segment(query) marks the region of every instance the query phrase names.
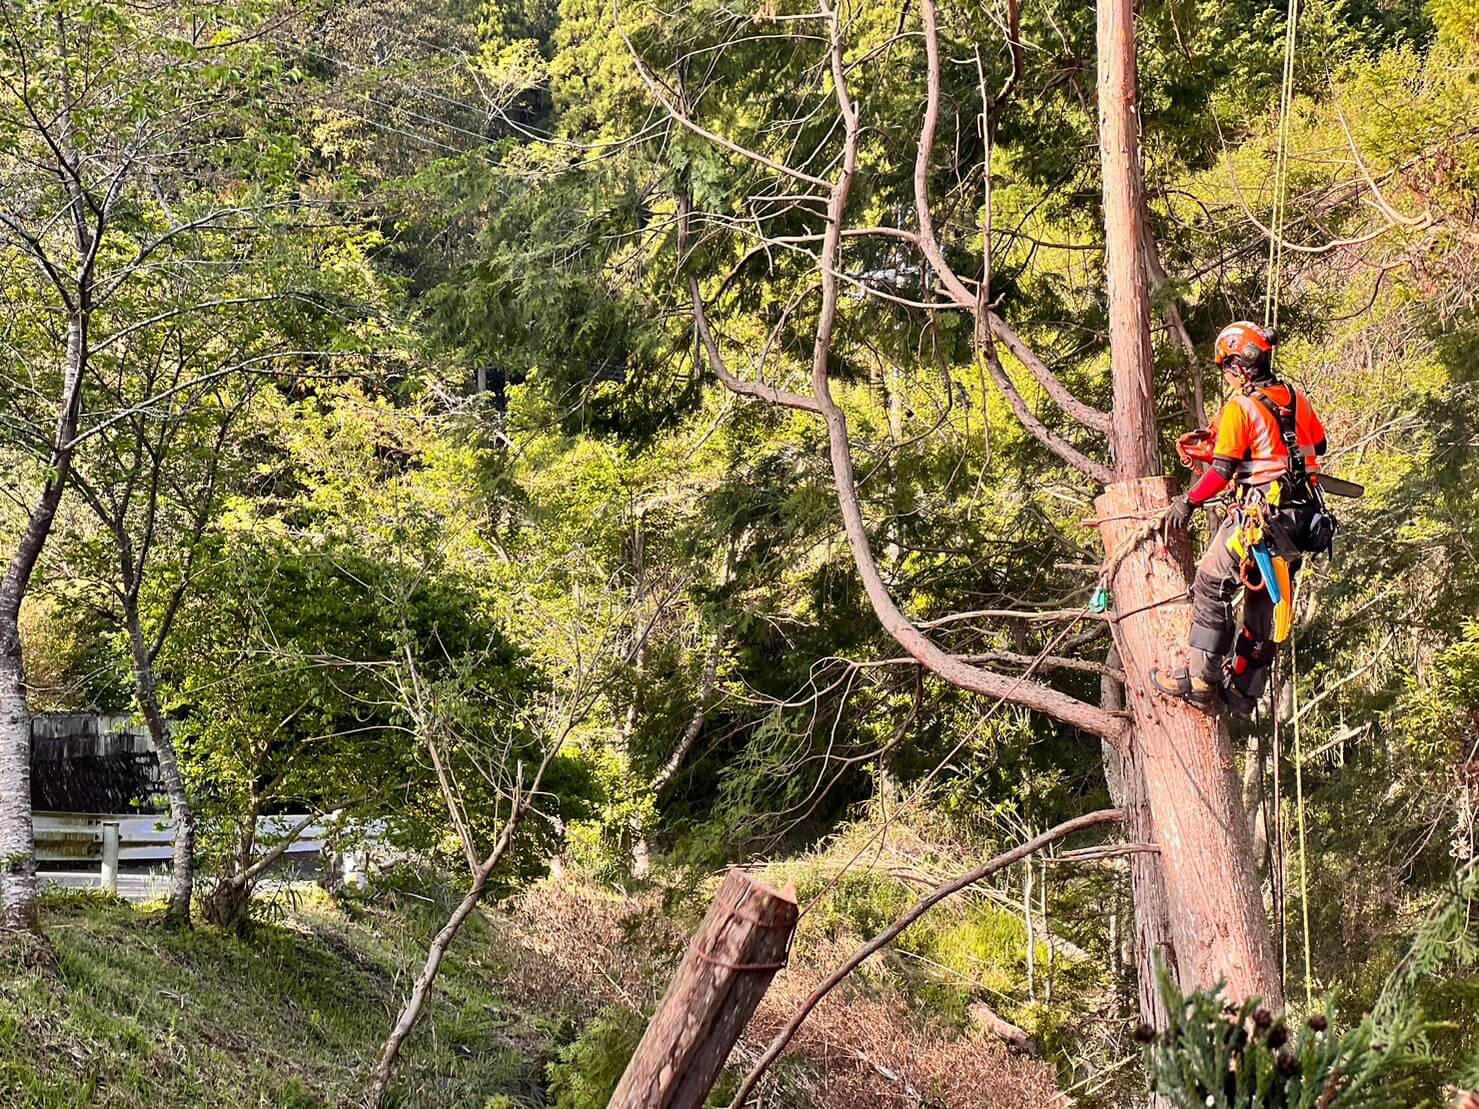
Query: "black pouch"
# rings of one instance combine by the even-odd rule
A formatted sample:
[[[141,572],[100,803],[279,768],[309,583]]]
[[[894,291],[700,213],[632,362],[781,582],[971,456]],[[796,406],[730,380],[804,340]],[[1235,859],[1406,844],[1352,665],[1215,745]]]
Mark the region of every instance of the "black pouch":
[[[1334,514],[1322,506],[1316,506],[1300,516],[1294,535],[1295,543],[1302,552],[1312,554],[1330,553],[1338,530],[1338,521]]]

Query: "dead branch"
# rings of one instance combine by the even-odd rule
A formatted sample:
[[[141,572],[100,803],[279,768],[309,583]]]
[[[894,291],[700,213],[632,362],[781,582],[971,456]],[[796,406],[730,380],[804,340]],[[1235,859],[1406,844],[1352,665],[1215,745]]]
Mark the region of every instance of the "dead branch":
[[[768,158],[698,124],[678,109],[666,90],[650,73],[626,31],[620,17],[619,0],[612,0],[612,14],[614,24],[627,49],[639,76],[648,89],[674,120],[687,129],[713,143],[742,157],[755,162],[780,175],[793,178],[825,189],[832,187],[830,182]]]
[[[1028,1056],[1035,1058],[1041,1058],[1041,1049],[1034,1037],[1018,1026],[1004,1019],[985,1003],[979,1001],[970,1005],[967,1012],[972,1023],[1005,1042]]]
[[[1092,430],[1107,434],[1110,426],[1110,415],[1077,400],[1028,344],[998,314],[986,309],[986,322],[990,330],[1027,369],[1059,407],[1076,420]]]
[[[814,398],[765,383],[740,379],[730,371],[709,327],[697,277],[690,276],[689,283],[694,323],[712,369],[725,387],[736,394],[764,400],[772,404],[815,413],[821,413],[821,407]]]
[[[921,7],[927,58],[927,101],[917,149],[913,178],[916,216],[919,227],[917,245],[957,305],[974,313],[980,308],[978,295],[971,293],[947,261],[937,239],[929,195],[928,176],[936,129],[941,91],[939,37],[934,0],[922,0]],[[1070,416],[1094,430],[1107,433],[1110,423],[1108,414],[1096,410],[1077,399],[999,316],[987,309],[985,322],[1023,363],[1058,405]],[[1013,412],[1025,423],[1026,405],[1013,403]],[[1046,430],[1034,417],[1036,428],[1028,425],[1035,435]],[[1079,462],[1064,456],[1076,468],[1083,469]],[[1086,462],[1082,455],[1075,451],[1074,455]]]
[[[1045,425],[1031,410],[1000,362],[990,339],[985,337],[977,352],[981,363],[1007,402],[1018,422],[1037,440],[1070,466],[1101,484],[1113,482],[1113,473],[1106,465],[1088,457]]]
[[[773,1040],[764,1053],[746,1076],[728,1109],[740,1109],[765,1073],[790,1042],[801,1025],[821,1001],[860,965],[894,940],[933,906],[965,888],[1080,830],[1118,822],[1124,817],[1121,809],[1108,809],[1086,814],[1061,823],[1038,836],[962,875],[938,886],[898,918],[895,922],[861,946],[816,988]]]
[[[950,655],[922,634],[898,608],[880,571],[871,547],[857,487],[847,418],[831,394],[828,364],[837,321],[839,286],[836,270],[848,200],[856,172],[861,127],[847,84],[840,18],[828,7],[832,30],[832,64],[834,88],[845,130],[842,166],[829,200],[827,229],[820,257],[822,299],[812,364],[812,391],[826,421],[835,488],[846,535],[866,593],[880,623],[914,657],[939,676],[964,689],[1024,705],[1091,733],[1117,739],[1125,729],[1122,721],[1085,702],[1024,677],[1013,678],[983,670]]]

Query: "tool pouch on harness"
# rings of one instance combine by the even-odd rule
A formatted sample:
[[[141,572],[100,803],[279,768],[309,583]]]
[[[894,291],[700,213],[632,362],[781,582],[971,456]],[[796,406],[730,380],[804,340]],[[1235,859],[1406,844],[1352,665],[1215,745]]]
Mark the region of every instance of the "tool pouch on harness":
[[[1290,491],[1303,505],[1286,504],[1295,517],[1290,537],[1299,551],[1312,554],[1327,553],[1332,550],[1339,520],[1328,509],[1317,484],[1311,482],[1303,451],[1297,437],[1297,391],[1289,385],[1290,403],[1286,406],[1277,404],[1262,391],[1254,391],[1249,395],[1274,417],[1287,453],[1286,479]]]

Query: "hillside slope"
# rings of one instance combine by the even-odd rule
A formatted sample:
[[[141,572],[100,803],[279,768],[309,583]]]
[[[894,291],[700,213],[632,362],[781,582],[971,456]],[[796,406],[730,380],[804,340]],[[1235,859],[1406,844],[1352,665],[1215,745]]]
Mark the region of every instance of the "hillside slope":
[[[48,895],[42,923],[57,956],[54,971],[39,971],[21,948],[6,951],[0,985],[0,1106],[13,1107],[273,1106],[298,1108],[359,1105],[366,1073],[445,907],[424,896],[385,888],[368,903],[338,904],[315,892],[274,906],[246,940],[207,926],[182,935],[157,926],[155,912],[94,895]],[[699,898],[676,911],[656,894],[632,898],[546,881],[501,911],[472,918],[442,971],[429,1013],[404,1060],[390,1103],[399,1107],[600,1109],[683,947]],[[1008,1054],[1002,1045],[911,1005],[898,991],[862,989],[824,1005],[780,1075],[788,1106],[839,1109],[881,1104],[1036,1109],[1055,1093],[1052,1066]],[[750,1060],[796,1002],[842,954],[841,944],[820,934],[799,949],[736,1055]]]

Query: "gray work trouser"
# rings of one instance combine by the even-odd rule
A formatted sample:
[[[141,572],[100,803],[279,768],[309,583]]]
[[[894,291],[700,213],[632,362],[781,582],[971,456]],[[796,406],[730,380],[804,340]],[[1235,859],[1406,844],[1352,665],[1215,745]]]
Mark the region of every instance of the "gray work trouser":
[[[1225,514],[1197,568],[1193,586],[1189,673],[1214,685],[1222,685],[1229,652],[1235,657],[1226,683],[1253,701],[1262,696],[1278,648],[1273,640],[1274,608],[1266,588],[1244,590],[1241,634],[1238,629],[1233,608],[1235,596],[1242,586],[1241,557],[1228,549],[1228,541],[1238,529],[1236,513]],[[1271,515],[1265,526],[1265,538],[1270,551],[1287,559],[1292,581],[1299,565],[1299,554],[1293,542],[1298,510],[1285,509]]]

